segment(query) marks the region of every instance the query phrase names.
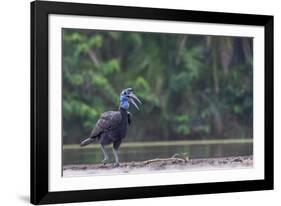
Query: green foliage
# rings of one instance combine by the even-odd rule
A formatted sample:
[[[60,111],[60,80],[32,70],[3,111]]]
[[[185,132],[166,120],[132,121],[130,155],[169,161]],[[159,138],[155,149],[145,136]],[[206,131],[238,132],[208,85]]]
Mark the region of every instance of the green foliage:
[[[187,115],[178,115],[175,117],[176,123],[176,132],[180,133],[178,134],[186,135],[190,133],[190,127],[188,123],[190,122],[188,122],[189,120],[189,116]]]
[[[63,119],[64,143],[77,143],[80,139],[88,134],[102,112],[118,109],[120,91],[127,87],[132,87],[143,103],[141,111],[137,113],[131,106],[130,111],[136,114],[133,120],[133,127],[129,130],[128,141],[163,140],[195,138],[231,138],[252,137],[253,97],[252,39],[248,38],[171,34],[144,33],[130,32],[113,32],[86,30],[63,29]]]

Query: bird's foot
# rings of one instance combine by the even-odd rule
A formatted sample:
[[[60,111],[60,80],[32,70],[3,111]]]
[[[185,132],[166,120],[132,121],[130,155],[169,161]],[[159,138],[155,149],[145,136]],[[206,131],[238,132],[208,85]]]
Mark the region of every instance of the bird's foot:
[[[113,167],[119,167],[120,166],[119,162],[117,162],[113,164]]]
[[[109,162],[107,158],[106,158],[100,162],[103,163],[101,164],[105,165]]]

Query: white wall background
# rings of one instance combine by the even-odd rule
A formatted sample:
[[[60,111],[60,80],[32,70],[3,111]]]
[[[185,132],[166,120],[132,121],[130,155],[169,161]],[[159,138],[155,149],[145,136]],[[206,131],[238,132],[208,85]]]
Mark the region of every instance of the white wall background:
[[[0,140],[1,144],[0,149],[0,205],[22,205],[29,204],[29,152],[30,148],[29,129],[29,119],[30,61],[30,15],[29,0],[21,0],[7,1],[1,1],[0,12],[0,21],[1,25],[0,36]],[[120,205],[124,206],[153,205],[211,205],[222,206],[253,205],[277,205],[281,200],[281,162],[280,164],[281,150],[279,147],[281,141],[280,137],[281,133],[281,112],[280,108],[281,100],[281,93],[277,91],[281,89],[281,76],[280,72],[281,62],[280,58],[281,50],[281,7],[278,3],[278,0],[258,0],[254,1],[236,0],[224,1],[226,0],[175,0],[171,1],[167,0],[101,0],[76,0],[90,3],[107,4],[134,6],[198,10],[260,14],[269,14],[275,16],[275,41],[274,45],[275,51],[275,155],[275,191],[266,191],[220,194],[177,197],[155,198],[132,200],[126,200],[89,203],[78,203],[69,205]]]

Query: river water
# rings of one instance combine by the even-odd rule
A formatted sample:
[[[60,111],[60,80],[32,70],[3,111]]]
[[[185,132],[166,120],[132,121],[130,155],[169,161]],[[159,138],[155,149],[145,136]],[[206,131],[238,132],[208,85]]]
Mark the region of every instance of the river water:
[[[217,144],[195,145],[186,145],[182,146],[174,145],[157,146],[143,147],[121,147],[119,151],[119,158],[120,162],[139,161],[147,160],[157,158],[168,158],[172,156],[177,153],[187,153],[188,159],[201,158],[230,157],[231,156],[244,156],[253,155],[253,143],[243,143],[239,144]],[[103,158],[103,156],[100,148],[86,148],[63,148],[63,165],[76,164],[94,164],[99,163]],[[108,147],[107,150],[111,161],[114,160],[111,147]]]

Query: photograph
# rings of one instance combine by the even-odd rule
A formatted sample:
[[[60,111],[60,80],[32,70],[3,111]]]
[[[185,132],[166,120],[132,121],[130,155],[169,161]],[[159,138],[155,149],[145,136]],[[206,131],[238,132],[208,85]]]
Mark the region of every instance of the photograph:
[[[265,190],[274,189],[273,111],[273,15],[159,8],[42,1],[33,1],[31,5],[31,59],[30,150],[30,202],[36,204],[65,203],[177,196]]]
[[[254,164],[253,143],[253,37],[227,36],[190,34],[104,30],[73,28],[61,28],[62,86],[62,120],[62,176],[67,177],[154,173],[227,169],[231,170],[247,168],[252,168]]]

